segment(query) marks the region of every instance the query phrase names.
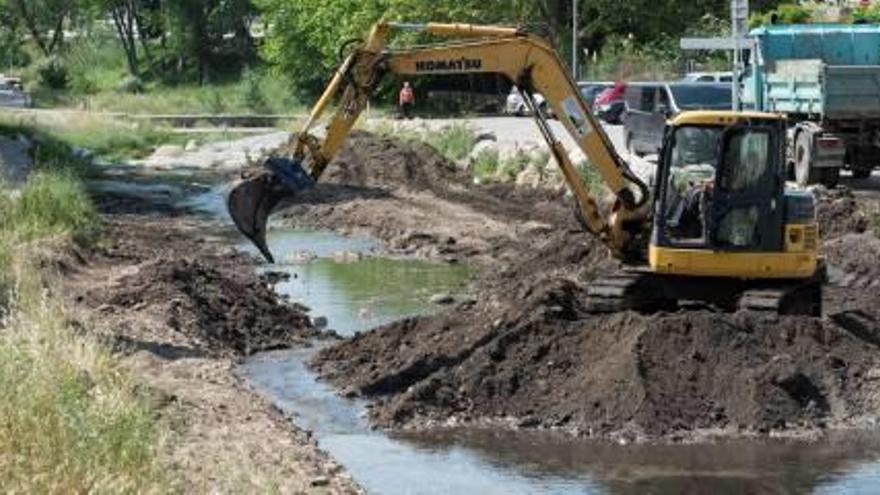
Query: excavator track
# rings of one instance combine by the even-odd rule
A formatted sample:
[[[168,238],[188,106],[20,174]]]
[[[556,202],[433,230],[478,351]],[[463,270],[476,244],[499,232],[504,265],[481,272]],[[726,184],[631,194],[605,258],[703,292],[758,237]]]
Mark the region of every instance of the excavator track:
[[[652,273],[640,271],[624,271],[599,279],[588,285],[586,304],[588,311],[596,313],[607,313],[631,310],[642,312],[653,312],[668,308],[675,303],[663,295],[662,288],[656,284],[656,278]]]
[[[660,311],[672,311],[684,307],[708,308],[728,312],[742,310],[787,315],[803,315],[820,316],[822,307],[822,285],[818,278],[802,281],[747,281],[719,278],[686,277],[651,273],[647,268],[621,271],[594,281],[587,287],[586,308],[591,313],[608,313],[624,311],[635,311],[645,313],[652,313]]]
[[[760,312],[768,312],[786,315],[805,315],[820,316],[822,309],[822,294],[821,285],[815,281],[808,281],[803,283],[771,288],[762,288],[745,290],[740,297],[738,308],[744,310]]]

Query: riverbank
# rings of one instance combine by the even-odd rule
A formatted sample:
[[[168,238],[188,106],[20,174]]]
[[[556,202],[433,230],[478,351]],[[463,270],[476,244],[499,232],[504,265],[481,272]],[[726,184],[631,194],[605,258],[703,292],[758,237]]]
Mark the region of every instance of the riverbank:
[[[156,411],[172,429],[162,454],[163,462],[172,467],[180,491],[219,492],[278,491],[284,493],[356,493],[358,489],[341,467],[320,450],[307,432],[298,429],[273,406],[250,389],[234,372],[242,357],[266,350],[303,346],[326,337],[313,328],[302,308],[280,302],[266,281],[255,274],[251,260],[230,248],[225,240],[213,237],[193,218],[173,218],[163,215],[116,215],[105,212],[106,242],[67,267],[62,289],[79,328],[84,328],[111,346],[138,382],[147,388]]]
[[[155,194],[141,195],[109,191],[104,169],[91,167],[64,143],[22,128],[27,137],[13,141],[31,150],[14,155],[22,158],[14,170],[18,182],[0,192],[0,328],[0,363],[4,421],[0,426],[0,478],[5,488],[24,491],[91,491],[357,493],[361,490],[316,444],[309,433],[293,426],[289,419],[237,377],[235,370],[244,356],[270,349],[301,347],[330,337],[313,328],[304,308],[284,302],[272,291],[269,281],[257,275],[252,258],[234,251],[227,238],[215,236],[216,229],[177,204],[169,189],[192,187],[179,182],[148,190]],[[113,179],[131,182],[124,169],[113,169]]]

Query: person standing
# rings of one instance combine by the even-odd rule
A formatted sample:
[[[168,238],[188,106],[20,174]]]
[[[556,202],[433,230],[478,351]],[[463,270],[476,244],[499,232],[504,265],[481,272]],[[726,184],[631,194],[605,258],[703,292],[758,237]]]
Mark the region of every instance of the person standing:
[[[403,86],[399,94],[399,105],[402,116],[407,119],[412,119],[412,113],[415,103],[415,97],[414,92],[409,82],[404,82]]]

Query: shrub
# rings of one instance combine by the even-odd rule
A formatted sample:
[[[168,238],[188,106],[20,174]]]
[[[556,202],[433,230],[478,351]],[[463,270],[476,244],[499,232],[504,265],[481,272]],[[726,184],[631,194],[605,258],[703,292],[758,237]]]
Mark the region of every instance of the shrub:
[[[270,109],[264,94],[263,79],[260,73],[254,70],[249,69],[242,75],[241,90],[241,99],[245,107],[251,111],[257,113],[268,113]]]
[[[117,91],[121,93],[139,94],[144,92],[144,84],[142,80],[138,77],[134,76],[126,76],[117,86]]]
[[[481,181],[493,179],[497,175],[500,161],[498,149],[488,148],[480,151],[474,159],[472,166],[472,175]]]
[[[63,90],[67,88],[69,81],[69,74],[65,62],[60,57],[54,56],[42,60],[38,65],[37,70],[40,84],[45,87],[52,90]]]
[[[515,180],[521,171],[522,172],[531,162],[531,158],[528,153],[518,150],[516,154],[504,160],[501,164],[498,171],[498,175],[502,180],[509,181]]]
[[[473,149],[476,142],[476,134],[470,127],[464,124],[457,123],[444,128],[440,132],[429,133],[426,137],[427,142],[445,156],[450,159],[455,160],[460,160],[466,158]]]
[[[20,196],[14,203],[10,220],[14,225],[16,237],[23,241],[58,234],[70,234],[78,243],[85,244],[93,241],[99,231],[99,219],[95,209],[82,184],[69,173],[38,172],[30,178],[21,191]]]

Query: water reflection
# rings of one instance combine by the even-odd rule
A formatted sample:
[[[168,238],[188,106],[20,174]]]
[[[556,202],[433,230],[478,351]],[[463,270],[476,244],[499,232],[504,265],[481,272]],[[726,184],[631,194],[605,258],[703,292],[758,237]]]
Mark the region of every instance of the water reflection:
[[[429,303],[432,296],[439,293],[461,293],[471,273],[467,266],[437,264],[411,259],[393,259],[371,256],[378,247],[377,243],[369,238],[343,237],[329,232],[275,229],[269,232],[269,243],[278,254],[281,264],[272,266],[271,270],[287,272],[291,278],[277,285],[276,290],[309,307],[313,316],[326,316],[332,328],[345,335],[383,325],[407,316],[423,314],[435,308]],[[245,244],[240,248],[252,253],[257,253],[251,245]]]

